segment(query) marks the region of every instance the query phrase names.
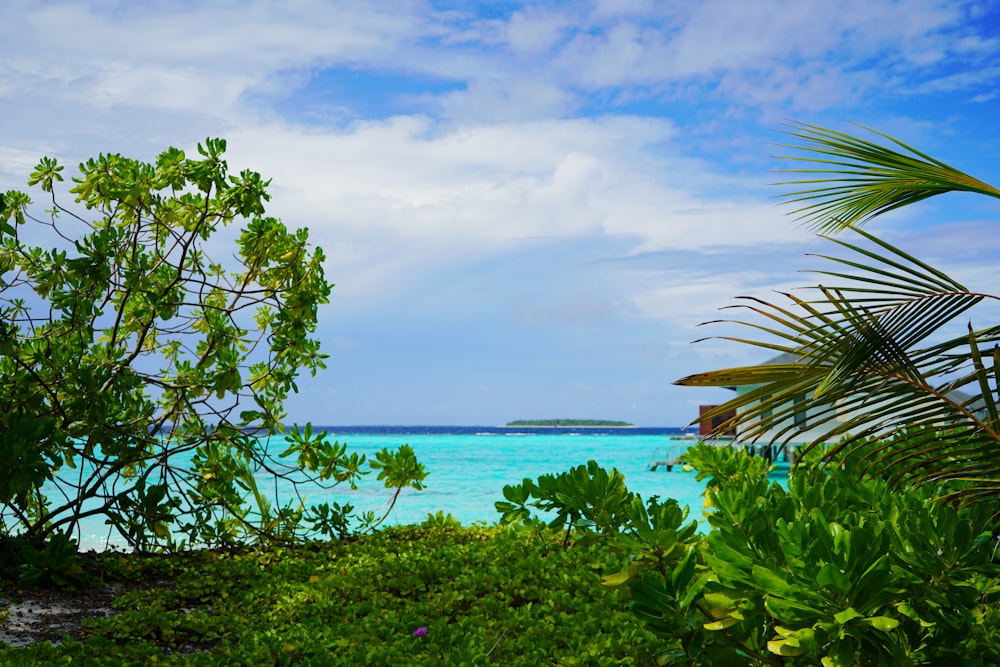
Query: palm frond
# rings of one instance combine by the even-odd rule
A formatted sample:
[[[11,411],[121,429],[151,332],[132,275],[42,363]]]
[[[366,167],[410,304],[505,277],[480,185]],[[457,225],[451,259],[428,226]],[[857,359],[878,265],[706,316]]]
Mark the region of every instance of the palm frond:
[[[987,358],[992,367],[987,368],[976,340],[975,333],[969,324],[969,345],[970,355],[974,369],[974,374],[980,391],[979,400],[988,417],[988,427],[993,431],[997,431],[1000,426],[1000,417],[998,411],[996,398],[998,393],[997,379],[997,373],[1000,368],[1000,346],[994,345],[991,356]],[[993,386],[989,385],[992,378]]]
[[[841,246],[860,256],[869,258],[873,263],[863,264],[854,262],[842,257],[823,256],[828,260],[861,270],[864,275],[863,283],[868,284],[873,282],[872,274],[891,278],[895,285],[932,292],[937,291],[966,291],[965,287],[943,272],[928,264],[899,248],[861,229],[849,226],[848,228],[882,250],[881,252],[829,236],[820,237]]]
[[[886,212],[947,192],[964,191],[1000,198],[1000,190],[880,132],[864,126],[859,126],[887,140],[905,152],[839,132],[799,122],[789,122],[785,133],[801,143],[778,143],[782,147],[797,150],[798,154],[777,156],[782,159],[811,164],[812,168],[777,170],[781,173],[812,175],[816,178],[805,178],[777,183],[802,188],[780,195],[790,203],[804,204],[791,213],[818,231],[829,233],[837,232],[851,226],[859,226]]]
[[[752,334],[727,339],[777,352],[780,356],[763,365],[701,373],[677,380],[677,385],[736,387],[736,397],[702,416],[709,419],[736,412],[724,427],[737,429],[738,439],[782,444],[806,442],[808,448],[827,442],[836,443],[826,454],[836,460],[860,462],[863,470],[888,476],[897,484],[936,484],[945,499],[963,503],[1000,500],[1000,324],[939,340],[957,320],[985,299],[998,300],[996,296],[974,292],[938,269],[858,228],[878,215],[945,192],[964,191],[1000,198],[999,190],[880,132],[869,130],[890,143],[885,145],[804,123],[791,123],[786,134],[798,142],[783,145],[797,152],[786,158],[804,164],[803,168],[783,171],[804,177],[781,184],[799,188],[781,196],[801,206],[794,211],[842,252],[818,257],[831,264],[815,272],[823,280],[804,297],[786,293],[781,304],[743,296],[740,306],[751,318],[726,321],[747,327]],[[863,245],[831,236],[849,228],[868,243]]]
[[[892,469],[897,483],[923,483],[979,475],[1000,446],[994,397],[1000,361],[1000,326],[921,346],[989,295],[970,292],[961,284],[886,242],[876,243],[881,252],[836,239],[828,239],[849,253],[846,257],[818,256],[852,271],[818,271],[836,282],[831,286],[818,286],[809,300],[786,293],[787,305],[752,299],[744,309],[765,321],[727,320],[770,337],[771,343],[751,337],[727,339],[763,347],[787,355],[774,363],[695,374],[676,381],[680,385],[743,388],[736,397],[702,416],[706,420],[735,410],[737,415],[726,427],[737,426],[740,440],[785,444],[800,441],[805,433],[821,432],[809,445],[840,441],[830,456],[842,456],[864,446],[873,439],[895,443],[868,455],[868,470]],[[931,448],[926,441],[900,433],[947,430]],[[980,342],[997,351],[989,355],[978,355]],[[957,394],[959,388],[976,391],[973,395]]]

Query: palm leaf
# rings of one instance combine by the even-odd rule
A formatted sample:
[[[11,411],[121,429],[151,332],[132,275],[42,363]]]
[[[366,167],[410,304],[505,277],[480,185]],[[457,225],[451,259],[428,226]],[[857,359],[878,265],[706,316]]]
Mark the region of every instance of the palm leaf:
[[[900,152],[891,148],[832,130],[793,121],[785,134],[801,142],[777,145],[799,151],[803,154],[777,156],[784,159],[816,165],[811,168],[778,170],[782,173],[813,175],[817,177],[782,182],[778,185],[810,186],[781,195],[789,202],[804,204],[792,212],[801,220],[822,232],[836,232],[850,226],[859,226],[884,213],[947,192],[966,191],[1000,198],[1000,190],[880,132],[863,126],[859,126],[889,141],[907,152]]]
[[[842,457],[876,439],[894,443],[867,455],[867,471],[893,469],[896,483],[923,483],[979,475],[1000,442],[995,429],[996,417],[981,418],[985,385],[995,391],[999,352],[987,357],[989,367],[973,351],[978,340],[997,346],[999,327],[923,347],[919,346],[985,298],[887,243],[879,243],[882,255],[851,243],[829,239],[854,256],[821,258],[849,267],[855,273],[820,271],[824,276],[839,279],[833,287],[817,287],[815,297],[807,300],[787,294],[788,306],[751,298],[746,310],[766,321],[727,320],[767,335],[772,340],[732,337],[725,338],[785,353],[789,360],[691,375],[676,382],[686,386],[746,387],[735,398],[701,416],[707,420],[736,410],[737,417],[724,427],[737,426],[741,441],[766,440],[774,444],[801,442],[803,434],[815,428],[823,433],[809,444],[841,441],[829,454]],[[909,430],[938,430],[945,426],[951,430],[928,447],[925,441],[899,435]],[[960,398],[954,393],[959,387],[980,389],[976,395]],[[863,304],[847,296],[860,293],[871,296]],[[906,282],[889,279],[893,275],[907,275]],[[807,409],[807,423],[795,418]],[[951,476],[941,473],[942,465],[951,469]],[[996,407],[991,397],[985,405]]]
[[[851,230],[884,251],[880,252],[828,236],[821,237],[871,260],[875,264],[859,264],[839,257],[825,257],[828,259],[862,271],[872,276],[865,276],[864,283],[869,284],[875,282],[875,275],[886,277],[888,284],[899,288],[906,292],[919,288],[925,291],[965,291],[965,287],[941,271],[881,239],[856,227],[846,226]]]
[[[949,191],[967,191],[1000,198],[999,190],[881,133],[871,131],[892,143],[887,146],[812,125],[792,123],[788,134],[800,142],[786,145],[799,153],[788,158],[808,165],[785,173],[805,175],[784,198],[802,205],[793,213],[825,233],[852,229],[866,244],[823,236],[842,252],[817,257],[833,265],[815,271],[825,283],[812,288],[808,298],[787,294],[781,304],[742,296],[740,307],[752,317],[728,321],[749,328],[751,335],[726,338],[783,355],[764,365],[696,374],[677,381],[680,385],[740,388],[736,397],[702,416],[708,419],[735,411],[725,428],[736,428],[740,440],[774,443],[805,442],[809,448],[826,441],[838,443],[826,455],[836,459],[861,461],[863,471],[885,475],[898,484],[935,484],[946,499],[966,503],[1000,499],[1000,325],[937,340],[960,318],[991,295],[973,292],[936,268],[857,227],[883,213]]]
[[[973,331],[969,324],[969,347],[974,368],[974,374],[980,391],[979,399],[982,403],[982,407],[988,416],[987,424],[990,430],[996,432],[1000,424],[996,399],[998,391],[997,382],[997,372],[1000,367],[1000,346],[994,345],[991,357],[987,358],[992,364],[992,368],[986,367]],[[989,385],[992,378],[993,386]]]

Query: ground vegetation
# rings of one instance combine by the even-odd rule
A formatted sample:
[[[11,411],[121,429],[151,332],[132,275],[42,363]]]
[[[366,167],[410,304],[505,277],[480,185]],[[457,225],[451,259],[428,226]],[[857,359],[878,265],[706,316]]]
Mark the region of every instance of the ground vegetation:
[[[355,539],[277,548],[247,548],[145,556],[104,554],[85,564],[94,586],[116,585],[120,593],[109,603],[110,615],[87,619],[75,632],[56,625],[29,647],[0,646],[0,665],[271,665],[553,665],[572,666],[655,665],[656,636],[632,618],[625,599],[600,589],[600,578],[623,567],[623,555],[601,545],[565,549],[559,536],[503,527],[461,527],[453,518],[437,515],[418,526],[392,527]],[[1,631],[12,619],[0,619]]]
[[[604,587],[627,595],[632,613],[660,638],[656,651],[660,664],[710,667],[758,665],[845,667],[859,665],[888,667],[931,664],[988,665],[1000,663],[1000,568],[993,509],[982,502],[961,507],[937,501],[940,490],[923,484],[900,494],[884,476],[863,475],[863,452],[831,465],[816,452],[782,484],[769,477],[774,464],[735,447],[698,444],[682,458],[707,485],[703,524],[672,500],[644,499],[630,492],[620,471],[603,469],[594,462],[506,487],[497,507],[503,522],[563,537],[568,548],[609,548],[627,556],[626,567],[601,579]]]

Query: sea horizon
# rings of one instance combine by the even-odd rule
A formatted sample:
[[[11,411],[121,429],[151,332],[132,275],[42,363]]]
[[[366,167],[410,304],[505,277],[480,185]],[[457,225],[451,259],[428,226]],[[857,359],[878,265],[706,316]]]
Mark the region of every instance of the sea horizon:
[[[558,427],[536,428],[472,425],[313,425],[313,432],[326,431],[328,438],[346,445],[348,452],[362,455],[371,461],[380,449],[409,445],[429,473],[423,490],[404,489],[385,525],[417,524],[438,513],[449,514],[466,526],[479,523],[492,524],[500,520],[494,504],[503,499],[503,487],[548,474],[558,474],[593,460],[607,469],[615,468],[624,475],[629,489],[645,497],[673,498],[691,510],[691,519],[700,519],[704,483],[695,479],[695,473],[684,471],[677,465],[650,470],[654,461],[675,461],[682,452],[699,441],[696,434],[679,427]],[[373,475],[366,475],[354,490],[343,484],[333,488],[305,487],[301,498],[284,483],[278,485],[279,501],[297,499],[308,505],[331,502],[352,504],[357,512],[371,511],[379,516],[387,510],[394,493]],[[123,546],[121,538],[111,534],[98,515],[83,521],[76,534],[83,550]],[[284,449],[285,435],[261,435],[262,445],[276,452]],[[257,481],[271,483],[263,477]]]
[[[609,431],[623,435],[690,435],[697,436],[697,427],[657,426],[549,426],[499,425],[419,424],[359,424],[333,425],[312,423],[313,432],[320,431],[346,433],[376,433],[419,434],[493,432],[505,434],[521,431],[555,433],[563,432],[568,433],[578,431],[590,434],[598,434],[603,431]],[[291,429],[295,425],[285,425],[286,429]]]

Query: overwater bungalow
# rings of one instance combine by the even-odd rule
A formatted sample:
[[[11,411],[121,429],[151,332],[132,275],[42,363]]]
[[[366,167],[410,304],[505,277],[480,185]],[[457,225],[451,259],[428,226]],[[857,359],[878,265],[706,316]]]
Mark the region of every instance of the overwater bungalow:
[[[877,404],[879,395],[862,396],[859,400],[842,399],[834,406],[824,404],[810,405],[808,394],[802,394],[764,413],[763,417],[786,414],[784,418],[772,420],[765,430],[755,433],[752,438],[740,438],[744,434],[739,427],[726,427],[726,422],[736,415],[736,411],[700,422],[700,434],[707,439],[719,438],[731,440],[751,449],[752,453],[758,453],[774,458],[780,455],[793,458],[795,449],[800,445],[824,440],[829,434],[832,439],[839,439],[844,435],[843,426],[866,411],[866,406]],[[801,363],[801,358],[789,353],[783,353],[765,361],[760,365],[784,365]],[[959,390],[951,390],[946,395],[956,403],[968,405],[973,397]],[[739,397],[758,389],[764,385],[746,385],[737,387],[728,387]],[[702,415],[715,406],[701,406],[700,411]],[[742,412],[752,408],[755,402],[737,409]],[[900,420],[900,427],[905,427],[905,421]],[[985,411],[978,407],[977,414]]]

